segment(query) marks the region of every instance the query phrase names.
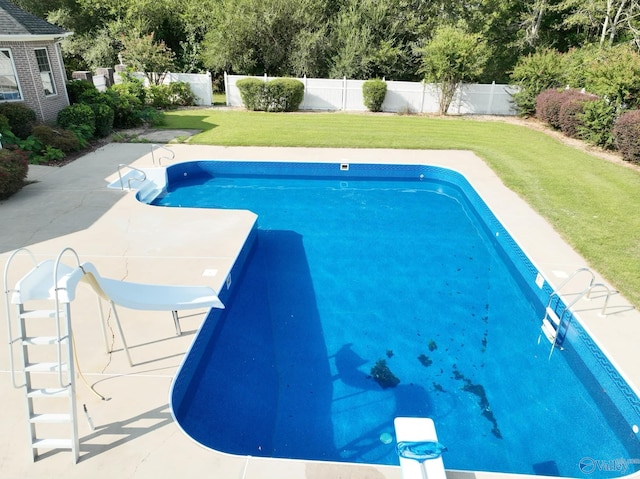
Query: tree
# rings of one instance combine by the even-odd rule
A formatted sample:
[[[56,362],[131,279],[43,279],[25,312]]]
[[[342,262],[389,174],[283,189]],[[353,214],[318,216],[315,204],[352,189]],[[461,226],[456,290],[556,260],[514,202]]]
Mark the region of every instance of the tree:
[[[420,51],[422,55],[422,66],[420,70],[424,75],[425,81],[435,83],[439,91],[439,114],[446,115],[457,89],[466,81],[470,81],[481,75],[490,53],[489,47],[478,34],[469,33],[463,25],[456,26],[446,25],[437,28],[432,38]]]
[[[204,65],[216,72],[229,71],[242,74],[305,75],[314,76],[324,74],[324,61],[327,47],[325,31],[327,25],[325,0],[221,0],[216,8],[212,27],[206,35],[203,50]]]
[[[419,0],[387,0],[383,2],[376,0],[347,0],[342,8],[335,16],[331,26],[333,50],[329,75],[335,78],[343,77],[367,79],[385,77],[398,80],[407,79],[415,79],[420,57],[416,53],[420,30],[429,17],[427,2]]]
[[[122,42],[124,49],[122,56],[124,63],[130,66],[136,71],[143,72],[149,83],[157,85],[162,83],[165,74],[173,68],[174,64],[174,54],[162,41],[158,42],[154,42],[154,36],[152,32],[151,34],[140,36],[134,34],[130,36],[122,35]]]
[[[636,0],[563,0],[557,7],[566,12],[563,26],[583,29],[589,33],[587,41],[597,42],[602,46],[612,46],[617,38],[627,32],[632,32],[633,25],[640,12],[640,3]]]

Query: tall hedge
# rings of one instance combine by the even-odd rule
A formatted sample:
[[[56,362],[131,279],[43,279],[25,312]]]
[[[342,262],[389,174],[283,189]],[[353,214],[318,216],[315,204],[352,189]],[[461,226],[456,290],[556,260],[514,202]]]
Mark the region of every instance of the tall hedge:
[[[255,111],[284,112],[297,111],[304,96],[304,84],[298,80],[289,78],[280,78],[265,82],[256,78],[246,78],[238,81],[236,84],[240,92],[243,103],[247,109]]]
[[[380,79],[372,79],[364,82],[362,87],[363,95],[363,101],[368,110],[374,112],[378,112],[382,110],[382,105],[386,96],[387,86],[386,82]]]
[[[619,116],[614,126],[613,131],[614,144],[621,154],[624,160],[636,163],[640,163],[640,109],[626,112]]]

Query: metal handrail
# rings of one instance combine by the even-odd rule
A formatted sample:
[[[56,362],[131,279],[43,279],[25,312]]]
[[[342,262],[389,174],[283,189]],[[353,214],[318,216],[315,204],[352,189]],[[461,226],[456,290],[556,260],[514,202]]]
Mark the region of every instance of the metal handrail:
[[[608,303],[609,299],[612,295],[620,293],[619,291],[610,289],[609,287],[602,283],[596,283],[590,286],[589,291],[587,295],[587,299],[590,299],[590,293],[598,287],[602,287],[606,293],[605,300],[601,311],[599,316],[607,317],[606,310]]]
[[[558,342],[564,318],[566,313],[571,311],[571,309],[577,302],[583,298],[590,300],[590,295],[593,290],[601,288],[605,290],[606,294],[604,303],[600,315],[606,317],[606,310],[610,296],[619,292],[611,289],[603,283],[595,283],[595,274],[588,268],[579,268],[573,273],[550,294],[545,313],[545,319],[547,319],[552,301],[554,296],[560,298],[559,291],[578,274],[582,272],[588,272],[591,277],[589,284],[586,288],[579,292],[573,300],[566,305],[558,317],[558,324],[556,328],[556,332],[549,355],[550,358]],[[568,329],[568,323],[564,330],[564,336],[566,336]]]
[[[54,263],[53,278],[55,306],[57,342],[58,368],[58,375],[60,387],[64,388],[69,386],[69,384],[64,384],[62,378],[62,356],[61,345],[60,322],[60,308],[59,291],[66,289],[58,287],[58,269],[63,255],[67,252],[71,252],[75,256],[78,267],[80,267],[80,262],[79,257],[76,251],[70,247],[65,247],[58,255]],[[69,344],[71,345],[71,326],[69,305],[67,304],[66,312],[67,332]],[[73,361],[73,357],[68,357],[69,362]]]
[[[5,290],[5,299],[7,323],[9,354],[9,365],[11,374],[11,378],[14,388],[19,389],[25,385],[18,385],[16,381],[15,374],[13,344],[21,340],[21,338],[13,338],[11,323],[10,294],[17,290],[8,288],[8,272],[13,259],[19,252],[26,252],[31,258],[35,266],[37,267],[37,261],[31,251],[26,248],[19,248],[10,255],[5,265],[3,278]]]
[[[162,166],[161,160],[164,158],[170,161],[174,159],[175,157],[175,152],[172,150],[168,148],[161,145],[156,144],[152,144],[151,147],[152,162],[155,167],[155,158],[154,151],[157,149],[165,150],[171,154],[171,156],[159,156],[158,159],[158,166]]]
[[[576,270],[568,277],[556,288],[553,291],[550,296],[550,300],[554,295],[559,296],[559,291],[575,277],[580,273],[585,272],[589,273],[591,277],[589,284],[589,287],[593,285],[595,280],[595,276],[593,272],[587,267],[583,267]]]
[[[136,181],[143,182],[147,180],[147,176],[145,172],[138,168],[125,164],[118,164],[118,171],[119,179],[121,186],[121,188],[124,192],[124,186],[122,174],[121,169],[125,167],[138,172],[144,176],[141,178],[128,178],[127,183],[128,189],[131,190],[131,182]]]
[[[608,302],[610,296],[618,293],[618,291],[610,289],[609,287],[602,283],[595,283],[595,274],[588,268],[584,267],[576,270],[551,293],[547,304],[547,308],[550,307],[553,297],[560,297],[560,290],[576,276],[582,272],[588,272],[591,277],[588,287],[581,291],[573,301],[566,306],[564,311],[568,310],[581,299],[585,297],[590,300],[591,291],[599,287],[605,289],[606,293],[605,303],[604,303],[603,308],[600,314],[602,316],[606,316],[606,309]]]

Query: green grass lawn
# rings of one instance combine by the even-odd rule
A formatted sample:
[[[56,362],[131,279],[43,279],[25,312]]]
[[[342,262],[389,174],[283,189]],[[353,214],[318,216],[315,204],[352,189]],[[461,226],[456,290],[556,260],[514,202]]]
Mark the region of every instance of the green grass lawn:
[[[275,146],[430,149],[453,149],[472,150],[487,162],[507,186],[516,192],[549,221],[582,256],[636,306],[640,308],[640,172],[614,164],[565,145],[545,134],[522,126],[496,121],[477,121],[460,118],[432,118],[426,117],[336,113],[307,113],[281,114],[212,109],[169,112],[165,128],[204,130],[192,139],[191,143],[233,146]]]

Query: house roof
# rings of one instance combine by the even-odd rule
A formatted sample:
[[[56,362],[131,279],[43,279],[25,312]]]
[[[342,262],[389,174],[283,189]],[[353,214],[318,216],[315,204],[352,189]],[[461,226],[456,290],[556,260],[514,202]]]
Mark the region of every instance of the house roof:
[[[23,41],[47,39],[54,39],[67,36],[71,34],[63,29],[19,8],[8,0],[0,0],[0,40],[10,40]]]

